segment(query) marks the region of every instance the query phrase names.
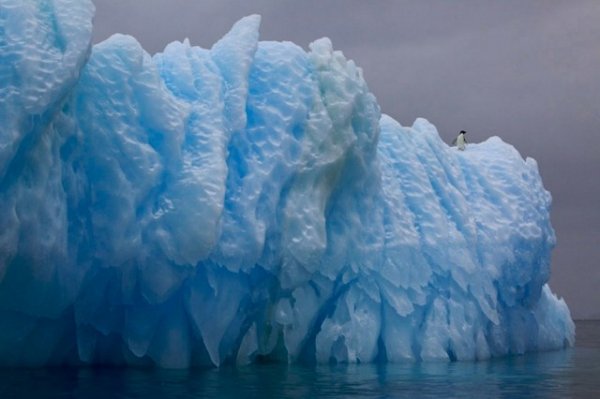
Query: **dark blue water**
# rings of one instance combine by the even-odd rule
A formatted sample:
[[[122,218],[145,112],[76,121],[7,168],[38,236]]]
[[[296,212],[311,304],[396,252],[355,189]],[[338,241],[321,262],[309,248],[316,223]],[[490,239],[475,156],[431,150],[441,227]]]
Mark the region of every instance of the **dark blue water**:
[[[481,362],[427,363],[379,366],[367,365],[304,367],[275,364],[262,364],[245,367],[227,367],[219,369],[182,371],[147,369],[86,368],[8,369],[0,370],[0,399],[19,398],[279,398],[428,398],[600,398],[600,321],[577,322],[577,343],[575,348],[564,351],[535,354]]]

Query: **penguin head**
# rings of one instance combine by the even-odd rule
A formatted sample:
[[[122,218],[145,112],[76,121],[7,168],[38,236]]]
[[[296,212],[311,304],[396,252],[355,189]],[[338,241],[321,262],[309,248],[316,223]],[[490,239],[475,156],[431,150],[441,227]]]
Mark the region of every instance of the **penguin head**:
[[[465,130],[461,130],[459,134],[466,134],[466,131]]]

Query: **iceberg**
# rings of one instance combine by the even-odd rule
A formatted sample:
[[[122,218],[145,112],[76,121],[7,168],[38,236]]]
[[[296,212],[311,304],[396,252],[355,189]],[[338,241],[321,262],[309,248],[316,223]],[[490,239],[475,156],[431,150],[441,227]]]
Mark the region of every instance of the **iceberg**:
[[[572,346],[575,329],[567,306],[547,285],[555,236],[550,221],[551,196],[543,187],[536,163],[496,136],[459,152],[445,144],[428,120],[419,119],[406,128],[382,113],[360,70],[325,38],[313,42],[307,52],[293,43],[259,41],[260,16],[245,17],[209,50],[194,46],[188,41],[170,43],[161,54],[149,55],[133,37],[118,34],[92,47],[91,38],[94,7],[90,0],[0,0],[0,351],[0,366],[109,364],[177,368],[272,361],[318,363],[474,360]]]

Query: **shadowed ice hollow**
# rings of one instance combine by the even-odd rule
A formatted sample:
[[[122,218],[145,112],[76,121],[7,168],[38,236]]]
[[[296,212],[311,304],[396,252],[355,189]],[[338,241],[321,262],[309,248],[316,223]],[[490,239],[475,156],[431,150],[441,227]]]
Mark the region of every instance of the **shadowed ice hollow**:
[[[536,163],[496,137],[459,151],[442,142],[434,126],[422,118],[406,128],[381,112],[358,67],[324,39],[316,40],[307,51],[289,42],[259,42],[259,16],[247,16],[209,50],[193,46],[187,41],[170,43],[162,53],[151,56],[130,36],[116,35],[95,46],[90,45],[94,8],[89,0],[0,0],[0,327],[0,365],[108,364],[155,365],[180,368],[199,365],[244,364],[260,359],[288,362],[389,362],[431,360],[470,360],[567,347],[574,342],[574,327],[566,304],[549,290],[550,255],[556,239],[549,219],[551,197],[542,184]]]

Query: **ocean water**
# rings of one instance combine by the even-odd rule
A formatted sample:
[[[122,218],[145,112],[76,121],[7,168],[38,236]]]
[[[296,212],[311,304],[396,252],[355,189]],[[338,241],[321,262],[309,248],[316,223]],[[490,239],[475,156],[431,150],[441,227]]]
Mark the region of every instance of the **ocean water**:
[[[358,365],[305,367],[276,364],[259,364],[246,367],[224,367],[219,369],[178,371],[154,369],[102,368],[95,367],[75,368],[0,369],[0,398],[237,398],[429,398],[600,398],[600,321],[578,321],[577,325],[577,340],[575,348],[562,351],[532,354],[480,362],[427,363],[378,366],[372,365]]]

